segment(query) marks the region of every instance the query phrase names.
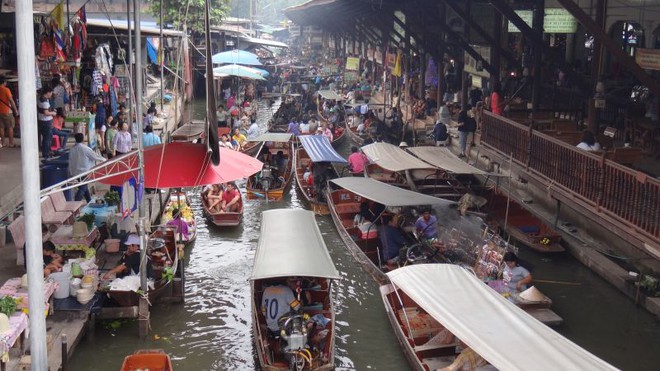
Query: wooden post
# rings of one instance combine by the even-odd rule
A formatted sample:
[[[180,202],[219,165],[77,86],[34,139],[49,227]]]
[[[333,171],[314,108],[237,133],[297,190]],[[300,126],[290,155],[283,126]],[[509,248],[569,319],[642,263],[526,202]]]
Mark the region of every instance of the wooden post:
[[[501,60],[502,28],[503,18],[501,12],[494,12],[494,20],[493,37],[498,46],[491,49],[491,63],[493,67],[493,71],[490,75],[490,79],[489,90],[492,90],[493,82],[500,81],[501,65]]]
[[[593,56],[591,66],[591,85],[592,91],[586,93],[589,97],[588,104],[588,127],[593,133],[598,133],[598,111],[595,106],[595,101],[593,97],[595,93],[595,88],[602,74],[603,44],[599,38],[594,37],[593,50]],[[605,4],[606,0],[596,0],[596,14],[595,21],[599,27],[603,28],[605,24]]]
[[[537,0],[534,8],[533,19],[533,30],[540,36],[534,44],[533,50],[534,54],[533,58],[534,70],[532,96],[532,111],[534,112],[538,111],[540,96],[540,92],[542,88],[541,71],[542,66],[543,46],[545,42],[543,35],[544,11],[545,9],[544,0]]]

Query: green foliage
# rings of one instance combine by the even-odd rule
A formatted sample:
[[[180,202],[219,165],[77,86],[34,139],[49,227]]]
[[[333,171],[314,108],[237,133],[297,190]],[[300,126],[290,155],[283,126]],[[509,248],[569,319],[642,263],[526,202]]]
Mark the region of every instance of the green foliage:
[[[187,25],[188,29],[198,33],[204,33],[205,0],[153,0],[148,0],[151,12],[155,19],[159,21],[160,13],[160,5],[161,1],[163,6],[163,18],[164,24],[172,24],[175,29],[179,29],[184,23]],[[208,0],[210,3],[210,22],[211,26],[221,25],[222,19],[229,13],[228,0]]]
[[[116,191],[110,190],[104,195],[104,199],[107,205],[110,206],[118,205],[121,201],[120,194]]]
[[[95,214],[91,213],[87,213],[83,215],[79,217],[78,217],[77,221],[82,221],[86,223],[88,227],[88,229],[91,229],[95,221]]]
[[[17,306],[16,302],[14,298],[10,296],[4,296],[0,301],[0,313],[4,313],[5,314],[9,317],[17,310]]]

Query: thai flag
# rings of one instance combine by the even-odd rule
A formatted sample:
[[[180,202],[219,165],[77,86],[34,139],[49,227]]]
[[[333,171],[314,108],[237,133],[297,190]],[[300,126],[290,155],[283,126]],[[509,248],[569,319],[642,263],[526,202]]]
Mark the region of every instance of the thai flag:
[[[66,61],[65,47],[65,36],[62,31],[62,30],[59,29],[54,27],[53,30],[53,39],[56,46],[56,56],[58,61]]]
[[[83,23],[86,23],[87,21],[85,5],[83,5],[76,13],[76,14]]]

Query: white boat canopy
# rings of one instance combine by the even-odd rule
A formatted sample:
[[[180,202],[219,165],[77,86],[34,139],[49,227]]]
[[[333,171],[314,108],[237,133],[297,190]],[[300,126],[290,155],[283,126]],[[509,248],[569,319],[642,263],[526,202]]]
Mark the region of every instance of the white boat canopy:
[[[499,174],[489,173],[472,166],[461,160],[447,148],[445,147],[420,146],[407,148],[407,151],[424,161],[434,166],[455,174],[467,174],[489,176],[499,176]]]
[[[255,256],[250,280],[295,276],[318,277],[337,279],[341,278],[330,256],[315,219],[313,211],[297,209],[275,209],[262,212],[261,232]]]
[[[287,142],[291,139],[292,133],[274,133],[268,132],[248,140],[254,142]]]
[[[615,370],[617,369],[543,324],[487,286],[468,271],[456,265],[442,264],[423,264],[404,267],[387,273],[393,285],[411,298],[415,303],[497,369],[502,370]]]
[[[347,160],[337,153],[332,146],[328,138],[322,135],[301,135],[297,138],[301,141],[302,145],[312,161],[313,162],[320,162],[324,161],[342,163],[347,163]]]
[[[362,177],[344,177],[342,178],[332,179],[331,182],[342,188],[346,189],[367,199],[375,201],[384,205],[393,207],[431,205],[447,205],[454,204],[454,202],[407,190],[378,181],[370,178]]]
[[[319,90],[318,93],[322,98],[329,100],[335,100],[339,101],[344,99],[342,96],[331,90]]]
[[[396,146],[388,143],[378,142],[361,147],[362,150],[369,159],[371,163],[374,163],[387,170],[396,172],[401,171],[415,169],[435,169],[435,167],[425,162]]]

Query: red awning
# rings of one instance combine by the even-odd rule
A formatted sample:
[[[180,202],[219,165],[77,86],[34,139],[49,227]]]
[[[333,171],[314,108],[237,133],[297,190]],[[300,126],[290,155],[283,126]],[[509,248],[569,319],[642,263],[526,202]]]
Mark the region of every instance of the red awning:
[[[169,188],[188,187],[229,182],[247,177],[261,170],[263,163],[243,153],[226,148],[220,148],[220,163],[216,166],[211,163],[211,154],[207,149],[207,145],[181,142],[146,147],[143,152],[145,181],[144,188]],[[119,186],[131,178],[137,179],[138,152],[134,151],[124,155],[114,163],[106,165],[102,164],[93,173],[89,178],[98,179],[101,183]],[[104,179],[100,178],[113,174],[119,174]]]

